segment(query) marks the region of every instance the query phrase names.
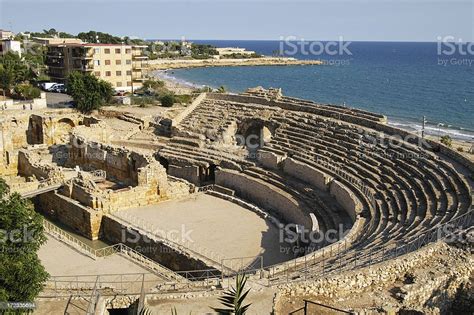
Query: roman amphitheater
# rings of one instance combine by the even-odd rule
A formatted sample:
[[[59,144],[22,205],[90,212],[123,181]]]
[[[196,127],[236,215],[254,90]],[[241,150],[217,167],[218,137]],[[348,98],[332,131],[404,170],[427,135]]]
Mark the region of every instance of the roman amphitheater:
[[[37,303],[37,314],[126,314],[127,308],[157,314],[169,314],[174,307],[178,314],[206,314],[219,305],[218,298],[233,283],[237,274],[246,274],[248,279],[250,314],[455,314],[472,314],[474,305],[472,240],[474,163],[469,157],[438,143],[390,126],[384,116],[352,108],[320,104],[283,96],[280,90],[256,88],[241,94],[204,93],[196,96],[191,104],[172,108],[106,107],[90,115],[82,115],[71,109],[4,111],[0,123],[1,174],[13,190],[32,200],[36,208],[45,218],[45,230],[49,239],[38,253],[50,276]]]

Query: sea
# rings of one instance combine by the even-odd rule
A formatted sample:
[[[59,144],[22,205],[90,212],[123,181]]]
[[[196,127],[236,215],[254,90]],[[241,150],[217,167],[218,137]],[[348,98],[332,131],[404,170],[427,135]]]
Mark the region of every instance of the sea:
[[[474,141],[474,44],[468,47],[463,47],[433,42],[323,42],[221,40],[197,40],[193,42],[221,47],[239,47],[269,56],[278,54],[299,59],[314,59],[323,61],[323,65],[214,67],[170,70],[161,74],[181,83],[196,86],[226,87],[228,91],[236,93],[243,92],[248,88],[257,86],[282,88],[284,95],[311,100],[319,103],[343,105],[368,110],[386,115],[393,126],[420,132],[425,118],[425,133],[437,136],[448,135],[459,140]]]

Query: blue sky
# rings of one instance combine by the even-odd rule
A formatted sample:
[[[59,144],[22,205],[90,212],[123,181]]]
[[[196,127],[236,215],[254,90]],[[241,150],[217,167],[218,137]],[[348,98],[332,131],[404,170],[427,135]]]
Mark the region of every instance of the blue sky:
[[[464,41],[474,41],[474,0],[457,1],[395,0],[366,0],[284,1],[258,0],[254,1],[204,0],[167,0],[128,1],[122,0],[48,0],[0,0],[0,27],[5,29],[38,31],[53,28],[71,33],[77,33],[81,31],[96,30],[120,35],[136,36],[149,39],[156,38],[168,39],[185,37],[191,39],[258,39],[279,40],[281,36],[294,36],[308,40],[334,40],[342,36],[344,40],[403,41],[436,41],[438,36],[453,36]]]

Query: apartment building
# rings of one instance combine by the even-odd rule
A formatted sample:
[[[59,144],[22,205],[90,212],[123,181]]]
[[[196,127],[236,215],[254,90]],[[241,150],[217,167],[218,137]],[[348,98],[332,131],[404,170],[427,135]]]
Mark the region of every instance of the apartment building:
[[[142,82],[145,80],[148,57],[144,55],[143,51],[146,46],[137,46],[117,44],[100,44],[84,43],[82,44],[70,43],[64,44],[55,44],[47,45],[46,63],[48,67],[49,75],[53,81],[60,82],[65,82],[69,74],[73,71],[89,72],[99,78],[111,83],[113,88],[124,91],[136,89],[142,86]]]

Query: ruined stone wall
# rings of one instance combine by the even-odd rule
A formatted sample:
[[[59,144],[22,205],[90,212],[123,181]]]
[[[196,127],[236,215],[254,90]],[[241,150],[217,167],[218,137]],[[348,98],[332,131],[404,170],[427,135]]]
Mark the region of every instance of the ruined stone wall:
[[[153,162],[153,158],[149,156],[122,148],[116,147],[110,145],[94,142],[89,142],[77,135],[71,135],[71,142],[70,157],[67,165],[73,167],[77,165],[93,169],[98,169],[106,171],[107,177],[111,179],[120,181],[126,185],[135,186],[140,185],[147,177],[144,172],[139,179],[139,169],[144,168]],[[165,171],[160,171],[159,163],[149,169],[163,182],[163,175]],[[148,178],[152,177],[148,174]]]
[[[333,180],[330,184],[330,194],[335,197],[336,201],[341,205],[351,218],[354,221],[357,215],[361,213],[362,208],[362,204],[350,190],[345,186],[337,180]]]
[[[83,123],[83,117],[77,114],[67,113],[57,113],[50,115],[38,115],[34,114],[30,116],[30,124],[29,131],[32,144],[45,144],[49,146],[57,144],[66,143],[69,141],[69,135],[73,128]]]
[[[104,216],[102,222],[102,234],[105,239],[112,243],[123,243],[162,265],[174,271],[203,270],[210,269],[210,267],[189,255],[177,252],[165,245],[152,239],[140,234],[140,232],[136,230],[123,225],[119,222],[115,221],[112,217]]]
[[[316,187],[321,190],[328,191],[329,189],[329,185],[333,178],[325,173],[310,166],[301,162],[297,161],[292,158],[286,158],[284,161],[283,171],[288,174],[292,176],[302,180]]]
[[[82,205],[78,202],[72,199],[54,192],[48,192],[37,197],[37,206],[43,213],[52,218],[71,228],[88,239],[97,240],[99,237],[100,228],[102,217],[102,213]]]
[[[312,229],[312,223],[309,214],[304,213],[304,208],[290,195],[282,191],[275,187],[270,187],[268,183],[254,178],[250,178],[239,172],[227,170],[217,170],[215,184],[235,190],[236,194],[244,199],[256,204],[266,210],[274,216],[278,218],[282,218],[285,222],[289,222],[302,225],[308,229]]]
[[[20,115],[10,116],[6,115],[0,122],[0,174],[5,175],[16,175],[18,166],[18,150],[28,144],[27,139],[28,115]]]
[[[58,166],[51,164],[47,164],[41,163],[39,159],[34,155],[34,152],[31,152],[26,149],[18,151],[18,174],[22,176],[27,177],[33,176],[39,180],[43,179],[60,180],[64,178],[64,174]]]
[[[169,165],[168,170],[168,174],[175,177],[182,178],[196,185],[200,185],[199,168],[198,166],[181,166]]]
[[[287,296],[303,296],[311,300],[311,296],[324,297],[335,299],[343,297],[345,301],[351,301],[351,297],[359,300],[363,294],[371,295],[376,289],[380,297],[387,290],[389,296],[396,295],[398,300],[394,305],[394,300],[385,298],[386,302],[391,302],[391,308],[394,313],[400,309],[416,311],[413,313],[434,314],[447,314],[449,309],[453,307],[452,303],[457,299],[459,290],[469,282],[474,269],[474,257],[467,251],[452,247],[440,241],[429,245],[419,250],[392,260],[386,261],[372,266],[351,271],[341,272],[317,279],[282,285],[279,288],[278,301]]]

